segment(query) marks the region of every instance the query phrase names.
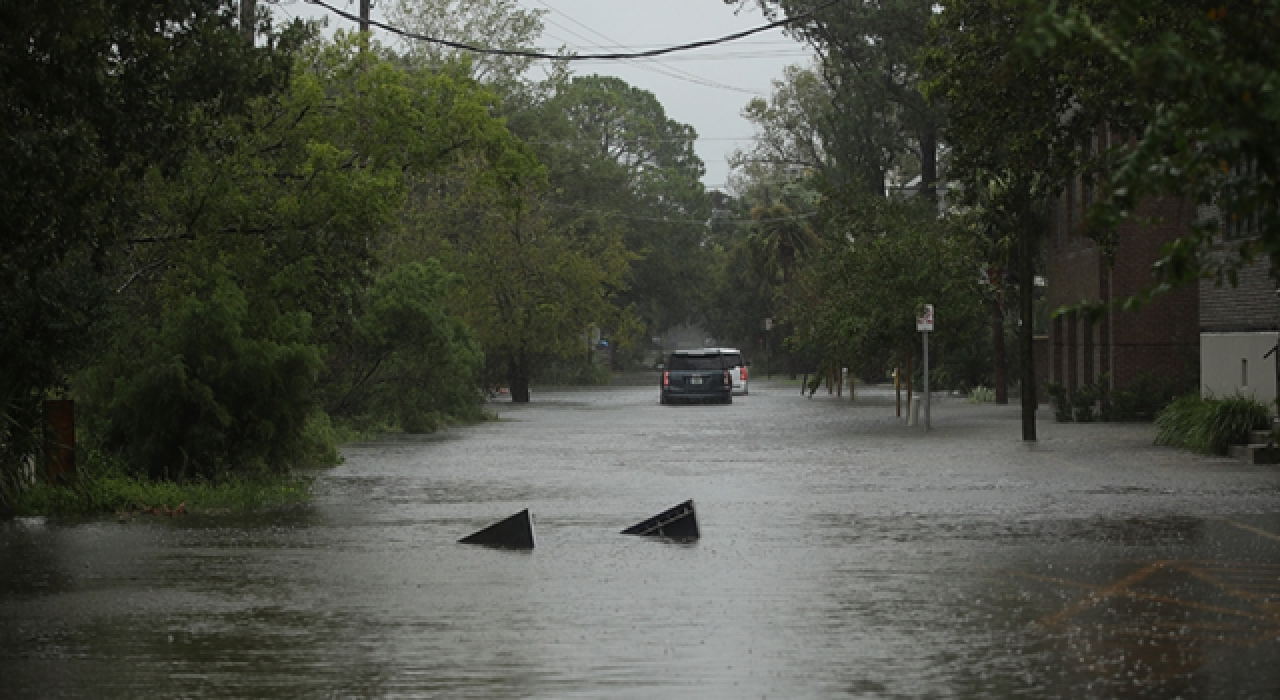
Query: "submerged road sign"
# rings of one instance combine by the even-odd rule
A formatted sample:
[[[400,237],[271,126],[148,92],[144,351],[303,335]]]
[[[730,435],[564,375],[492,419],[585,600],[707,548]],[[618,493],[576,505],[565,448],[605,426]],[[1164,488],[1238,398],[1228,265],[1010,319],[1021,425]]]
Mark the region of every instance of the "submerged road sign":
[[[480,545],[499,548],[520,549],[533,549],[535,545],[535,540],[532,517],[527,508],[518,513],[459,540],[459,543]]]
[[[622,534],[676,538],[681,539],[696,539],[700,536],[698,528],[696,514],[693,501],[689,500],[657,515],[622,531]]]

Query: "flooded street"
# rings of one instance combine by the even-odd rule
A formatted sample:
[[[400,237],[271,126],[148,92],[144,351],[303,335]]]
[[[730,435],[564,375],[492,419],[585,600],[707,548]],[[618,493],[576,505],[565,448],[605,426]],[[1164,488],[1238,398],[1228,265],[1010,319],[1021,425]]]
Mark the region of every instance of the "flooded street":
[[[532,405],[492,404],[501,421],[346,447],[346,464],[318,475],[318,499],[307,509],[251,517],[203,516],[75,521],[27,519],[0,524],[0,697],[233,697],[652,698],[682,693],[689,697],[1275,697],[1280,694],[1280,470],[1152,446],[1152,425],[1058,425],[1041,409],[1041,443],[1029,449],[1019,441],[1018,406],[971,405],[954,398],[933,404],[934,432],[924,435],[901,424],[887,396],[802,399],[794,387],[757,383],[731,406],[659,407],[653,386],[535,392]],[[624,536],[618,531],[691,497],[697,505],[702,538],[694,544]],[[535,518],[539,546],[530,553],[458,545],[455,540],[527,507]]]

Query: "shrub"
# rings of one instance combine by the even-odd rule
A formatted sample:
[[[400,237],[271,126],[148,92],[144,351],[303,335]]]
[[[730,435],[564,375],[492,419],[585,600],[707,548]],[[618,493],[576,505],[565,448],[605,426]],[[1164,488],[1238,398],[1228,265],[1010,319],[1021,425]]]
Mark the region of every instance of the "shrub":
[[[476,382],[484,357],[467,328],[445,309],[446,286],[455,280],[434,258],[424,262],[403,264],[378,277],[365,297],[363,311],[348,342],[331,355],[326,387],[329,411],[358,433],[397,427],[408,433],[429,433],[455,420],[481,420],[483,396]]]
[[[1049,382],[1046,388],[1054,413],[1056,422],[1071,422],[1072,418],[1072,407],[1067,393],[1064,386],[1053,382]]]
[[[1073,419],[1077,422],[1093,422],[1095,418],[1094,409],[1095,404],[1099,398],[1101,383],[1084,385],[1078,388],[1070,397],[1070,405]]]
[[[1191,394],[1177,398],[1159,413],[1155,421],[1158,428],[1156,444],[1187,448],[1201,454],[1224,455],[1232,444],[1247,443],[1250,431],[1267,427],[1270,418],[1267,406],[1247,397],[1237,396],[1218,399]]]
[[[971,390],[968,399],[970,403],[990,403],[995,401],[995,394],[993,389],[981,386],[978,386]]]
[[[174,298],[157,327],[141,327],[119,337],[102,364],[87,373],[82,383],[91,426],[101,444],[127,458],[128,465],[154,479],[218,478],[230,472],[283,471],[296,464],[335,454],[325,442],[326,429],[315,422],[312,390],[321,362],[319,349],[307,343],[310,318],[306,313],[276,314],[253,320],[247,298],[225,269],[215,266],[209,279],[193,292]]]
[[[1106,420],[1121,421],[1135,421],[1152,420],[1165,407],[1179,397],[1194,389],[1196,383],[1184,377],[1156,377],[1148,373],[1142,373],[1126,387],[1110,391]]]

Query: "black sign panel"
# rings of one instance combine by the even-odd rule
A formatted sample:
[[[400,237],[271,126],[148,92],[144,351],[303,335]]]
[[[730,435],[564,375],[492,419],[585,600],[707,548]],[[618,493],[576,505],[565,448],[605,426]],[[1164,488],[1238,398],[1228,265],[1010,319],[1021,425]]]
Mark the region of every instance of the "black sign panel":
[[[459,543],[472,544],[492,547],[514,549],[534,549],[535,541],[532,517],[527,509],[459,540]]]
[[[624,530],[622,534],[645,536],[665,537],[681,539],[697,539],[700,535],[693,501],[689,500],[666,511]]]

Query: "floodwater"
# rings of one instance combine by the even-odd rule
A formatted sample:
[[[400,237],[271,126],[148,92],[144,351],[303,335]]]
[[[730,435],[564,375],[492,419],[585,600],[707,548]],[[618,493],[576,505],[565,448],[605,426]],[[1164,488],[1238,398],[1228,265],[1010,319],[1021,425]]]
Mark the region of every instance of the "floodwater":
[[[318,474],[319,498],[309,508],[250,517],[209,516],[61,521],[26,519],[0,524],[0,697],[214,697],[697,698],[956,697],[1275,697],[1280,694],[1280,470],[1152,446],[1150,425],[1057,425],[1042,419],[1040,445],[1020,444],[1016,408],[938,401],[929,435],[902,426],[884,395],[803,400],[795,387],[757,383],[731,406],[659,407],[655,387],[535,392],[532,405],[493,404],[503,420],[420,438],[398,438],[347,447],[345,465]],[[621,529],[691,497],[696,501],[703,538],[693,544],[624,536]],[[529,553],[456,544],[461,537],[527,507],[535,516],[539,547]]]

